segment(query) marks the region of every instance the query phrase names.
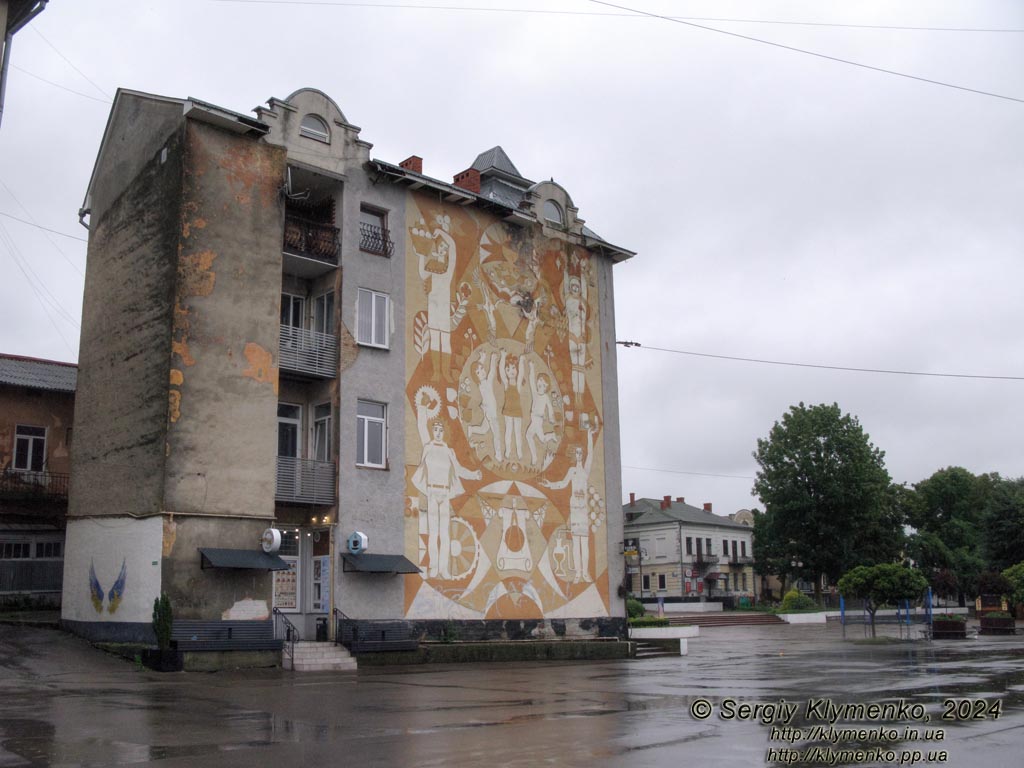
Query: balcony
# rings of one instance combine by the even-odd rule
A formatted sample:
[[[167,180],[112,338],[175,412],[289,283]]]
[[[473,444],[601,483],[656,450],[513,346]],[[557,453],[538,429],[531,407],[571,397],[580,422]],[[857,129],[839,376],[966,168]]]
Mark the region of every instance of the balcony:
[[[394,244],[390,237],[387,229],[364,222],[360,222],[359,226],[360,230],[360,250],[388,257],[392,256]]]
[[[6,500],[29,501],[67,501],[70,474],[64,473],[53,473],[45,471],[21,471],[9,469],[0,474],[0,499]]]
[[[336,482],[335,467],[333,463],[307,460],[283,456],[278,456],[277,461],[275,501],[286,503],[310,505],[333,505],[336,501]]]
[[[304,217],[286,213],[284,230],[283,247],[286,271],[301,277],[312,278],[324,273],[337,266],[340,249],[339,229],[331,224],[318,222]]]
[[[280,331],[279,356],[279,366],[282,371],[289,371],[308,377],[329,379],[338,376],[338,340],[334,335],[281,324]]]
[[[754,561],[752,556],[734,556],[729,560],[730,564],[735,565],[751,565]]]

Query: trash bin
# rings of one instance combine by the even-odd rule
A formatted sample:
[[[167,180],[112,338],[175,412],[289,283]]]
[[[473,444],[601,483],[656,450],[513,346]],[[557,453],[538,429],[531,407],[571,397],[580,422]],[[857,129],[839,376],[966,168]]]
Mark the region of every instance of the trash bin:
[[[326,617],[316,618],[316,640],[319,642],[324,642],[328,641],[328,626]]]

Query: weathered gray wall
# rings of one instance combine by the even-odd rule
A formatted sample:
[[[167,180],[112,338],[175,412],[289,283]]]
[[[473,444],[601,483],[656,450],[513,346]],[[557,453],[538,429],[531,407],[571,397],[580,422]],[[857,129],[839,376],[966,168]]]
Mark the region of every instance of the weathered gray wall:
[[[607,551],[609,590],[609,607],[611,616],[622,617],[626,616],[624,599],[618,595],[618,587],[624,583],[625,571],[625,560],[621,553],[624,520],[622,507],[621,470],[618,387],[617,378],[617,350],[614,305],[613,262],[608,258],[596,257],[594,261],[598,280],[600,315],[601,370],[604,417],[603,431],[605,471],[605,500],[607,515]]]
[[[170,357],[170,398],[164,507],[170,511],[272,517],[275,484],[277,371],[283,204],[279,192],[285,173],[285,155],[281,149],[198,122],[188,120],[185,137],[186,162],[182,195],[179,253]]]
[[[221,620],[231,618],[244,619],[267,618],[270,614],[272,575],[267,571],[236,569],[201,569],[198,549],[202,547],[259,550],[260,537],[267,524],[263,521],[177,515],[163,519],[162,589],[171,599],[175,617],[185,619]],[[235,611],[230,615],[224,615],[228,611]]]
[[[178,202],[181,196],[183,133],[177,132],[141,162],[136,158],[122,167],[139,166],[139,172],[107,207],[93,209],[84,296],[72,462],[73,466],[69,515],[155,514],[161,510],[168,400],[168,362],[180,220]],[[141,148],[130,142],[120,149],[127,155]],[[97,187],[96,199],[106,199],[105,187]]]

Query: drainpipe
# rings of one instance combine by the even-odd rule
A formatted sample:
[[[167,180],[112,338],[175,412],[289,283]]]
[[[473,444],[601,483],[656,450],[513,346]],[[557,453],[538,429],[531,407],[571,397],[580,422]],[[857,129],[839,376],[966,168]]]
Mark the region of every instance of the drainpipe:
[[[11,27],[6,33],[4,39],[4,48],[2,60],[0,64],[0,123],[2,123],[7,77],[9,69],[10,55],[14,34],[26,25],[40,13],[44,10],[48,0],[38,0],[34,8],[28,12],[25,18]]]

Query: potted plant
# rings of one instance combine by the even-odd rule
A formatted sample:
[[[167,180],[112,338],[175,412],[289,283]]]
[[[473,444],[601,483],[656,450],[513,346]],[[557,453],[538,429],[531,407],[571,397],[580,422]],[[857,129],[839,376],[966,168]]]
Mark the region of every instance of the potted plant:
[[[932,637],[935,639],[962,639],[966,638],[966,617],[958,614],[938,614],[933,616],[932,625]]]
[[[146,649],[142,655],[142,662],[148,667],[156,671],[166,672],[171,671],[179,671],[183,669],[183,654],[173,648],[171,639],[173,623],[173,613],[170,601],[166,594],[162,594],[159,598],[155,598],[152,616],[154,633],[157,640],[158,649]]]

